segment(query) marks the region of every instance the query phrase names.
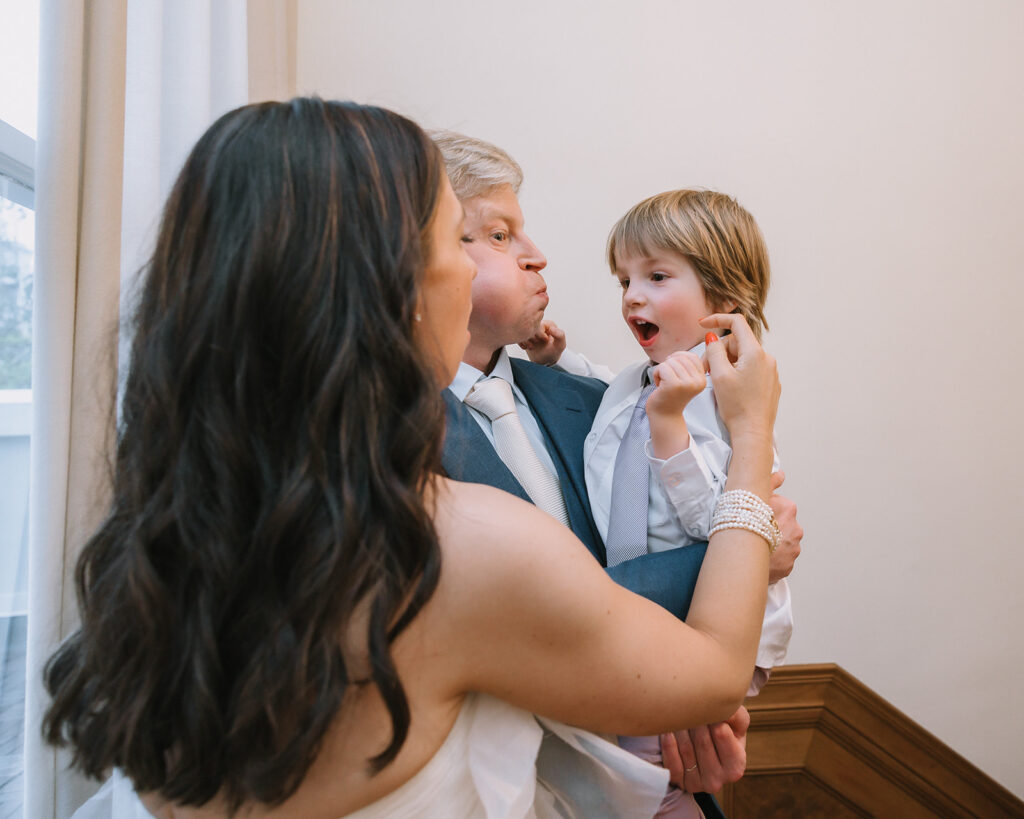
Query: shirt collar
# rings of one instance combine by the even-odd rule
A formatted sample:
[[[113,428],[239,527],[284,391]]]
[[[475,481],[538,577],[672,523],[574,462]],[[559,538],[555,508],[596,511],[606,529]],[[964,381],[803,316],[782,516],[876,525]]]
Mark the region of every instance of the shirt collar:
[[[496,377],[501,378],[510,384],[515,395],[525,404],[523,397],[515,383],[509,356],[507,352],[503,347],[492,371],[487,376],[480,370],[465,362],[460,362],[457,374],[449,387],[454,396],[461,402],[463,401],[477,381],[485,377]]]

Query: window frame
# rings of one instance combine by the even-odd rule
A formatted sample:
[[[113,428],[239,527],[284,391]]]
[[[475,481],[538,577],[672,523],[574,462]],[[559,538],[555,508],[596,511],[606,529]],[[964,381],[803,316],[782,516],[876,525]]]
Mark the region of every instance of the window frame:
[[[12,693],[3,688],[3,708],[0,713],[5,741],[24,739],[25,678],[23,668],[26,661],[25,631],[28,617],[28,589],[18,590],[19,582],[15,578],[13,589],[0,591],[0,670],[11,679],[20,675],[22,688],[15,682]],[[0,118],[0,196],[35,213],[35,175],[36,141]],[[0,389],[0,438],[27,438],[31,448],[32,436],[32,389]],[[4,747],[5,779],[0,784],[0,805],[5,811],[13,806],[16,815],[24,810],[24,758],[20,753],[12,758]],[[12,561],[17,575],[21,574],[23,553]],[[20,726],[11,737],[12,723]],[[12,761],[16,769],[8,769]],[[26,485],[30,477],[25,474]],[[22,538],[27,537],[23,528]]]
[[[0,118],[0,196],[35,212],[35,140]],[[31,437],[31,411],[32,389],[0,389],[0,436],[26,435]]]
[[[0,194],[14,202],[35,211],[35,142],[32,138],[0,119]]]

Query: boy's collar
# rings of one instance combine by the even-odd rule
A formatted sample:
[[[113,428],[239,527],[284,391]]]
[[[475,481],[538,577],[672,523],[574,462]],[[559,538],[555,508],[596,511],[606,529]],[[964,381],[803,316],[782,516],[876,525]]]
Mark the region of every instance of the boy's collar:
[[[701,357],[706,349],[706,342],[702,341],[687,351]],[[645,371],[646,372],[658,365],[651,361]]]

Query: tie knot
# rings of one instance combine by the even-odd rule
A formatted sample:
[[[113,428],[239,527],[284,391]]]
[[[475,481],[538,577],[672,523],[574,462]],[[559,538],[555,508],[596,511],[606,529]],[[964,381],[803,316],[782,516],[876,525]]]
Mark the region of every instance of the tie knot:
[[[487,416],[492,422],[506,415],[516,413],[515,403],[510,384],[502,378],[494,377],[477,382],[464,400],[466,404]]]
[[[656,389],[655,385],[652,383],[643,387],[634,408],[634,414],[646,414],[646,403],[652,392]]]

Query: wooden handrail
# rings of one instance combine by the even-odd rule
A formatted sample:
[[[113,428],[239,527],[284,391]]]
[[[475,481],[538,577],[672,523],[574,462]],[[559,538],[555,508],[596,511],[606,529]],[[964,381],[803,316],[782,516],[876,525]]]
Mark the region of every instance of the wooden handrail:
[[[722,790],[718,797],[729,819],[765,817],[1024,817],[1024,802],[834,663],[776,667],[760,695],[745,702],[752,718],[747,747],[748,764],[743,780]]]

